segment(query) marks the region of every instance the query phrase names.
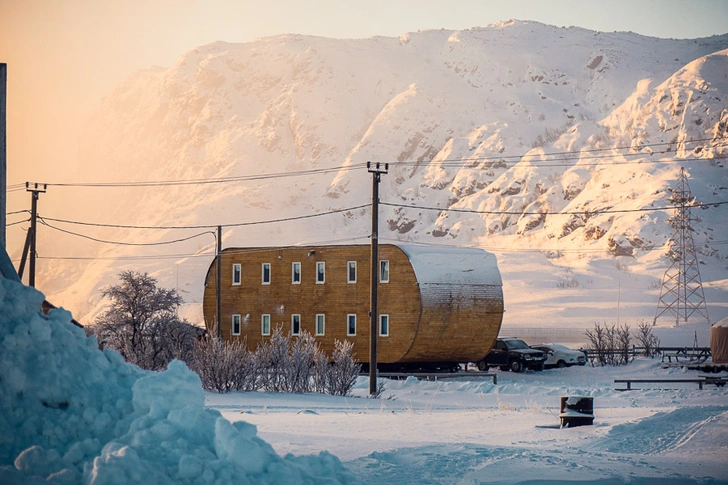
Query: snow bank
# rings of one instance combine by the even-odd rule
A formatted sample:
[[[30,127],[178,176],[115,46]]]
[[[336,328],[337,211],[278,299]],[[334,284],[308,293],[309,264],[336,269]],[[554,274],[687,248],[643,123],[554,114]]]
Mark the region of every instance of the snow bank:
[[[36,290],[0,277],[0,312],[3,316],[0,332],[0,484],[59,483],[118,484],[139,483],[151,484],[308,483],[356,483],[337,458],[325,452],[309,457],[278,456],[270,445],[258,438],[256,427],[245,422],[229,423],[219,412],[205,409],[203,392],[198,377],[178,361],[172,362],[166,371],[159,373],[144,371],[123,361],[119,354],[112,350],[99,351],[94,337],[87,338],[81,329],[71,324],[71,313],[61,309],[51,311],[47,317],[40,312],[43,295]]]

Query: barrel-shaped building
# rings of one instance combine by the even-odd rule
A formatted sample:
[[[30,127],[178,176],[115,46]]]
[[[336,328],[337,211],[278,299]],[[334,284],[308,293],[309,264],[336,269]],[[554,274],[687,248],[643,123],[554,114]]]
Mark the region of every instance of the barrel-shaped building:
[[[305,331],[315,336],[322,349],[330,354],[336,340],[350,340],[358,361],[365,363],[369,360],[370,334],[370,301],[371,249],[367,245],[273,248],[228,248],[221,253],[221,331],[224,339],[245,339],[250,350],[254,350],[280,326],[283,334],[295,336]],[[423,364],[473,362],[482,359],[493,345],[501,326],[503,313],[502,283],[495,256],[481,249],[384,244],[379,246],[377,362],[384,364]],[[212,332],[217,318],[217,262],[213,260],[206,277],[203,308],[207,328]]]

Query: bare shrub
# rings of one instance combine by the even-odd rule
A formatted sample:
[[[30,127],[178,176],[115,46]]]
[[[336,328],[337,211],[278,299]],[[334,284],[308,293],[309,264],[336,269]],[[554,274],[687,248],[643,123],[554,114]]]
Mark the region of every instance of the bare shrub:
[[[194,357],[190,363],[190,367],[200,378],[204,389],[220,392],[229,392],[235,390],[254,390],[256,386],[255,371],[250,353],[248,352],[244,341],[225,341],[216,337],[207,336],[199,342],[195,352]]]
[[[300,393],[305,393],[310,392],[314,386],[314,373],[320,369],[315,366],[319,355],[324,355],[315,339],[310,333],[303,331],[299,337],[293,341],[290,347],[290,372],[289,372],[291,392]]]
[[[610,365],[620,365],[629,363],[630,357],[631,334],[629,328],[626,324],[619,327],[615,325],[611,325],[595,323],[593,330],[587,330],[585,334],[590,344],[590,350],[594,353],[595,363],[601,366]]]
[[[290,371],[291,367],[289,351],[289,347],[290,341],[288,337],[283,336],[281,328],[277,327],[273,333],[269,341],[263,343],[256,351],[256,360],[258,364],[262,388],[267,391],[272,392],[291,392],[291,386]]]
[[[655,356],[660,345],[659,338],[654,334],[652,332],[654,325],[642,320],[638,324],[637,340],[643,349],[643,355],[650,357]]]
[[[270,339],[262,344],[253,352],[248,351],[245,340],[228,342],[214,337],[206,337],[199,342],[190,361],[190,368],[200,376],[204,389],[226,392],[234,390],[251,391],[261,389],[271,392],[301,393],[316,392],[345,396],[350,393],[361,367],[356,361],[352,353],[353,343],[335,341],[335,348],[330,361],[312,335],[305,332],[295,338],[284,336],[280,327],[273,332]]]
[[[334,395],[345,396],[349,394],[354,385],[361,368],[361,365],[355,361],[352,353],[353,343],[346,341],[335,340],[335,348],[332,357],[333,362],[330,368],[330,373],[327,379],[327,389],[328,393]]]

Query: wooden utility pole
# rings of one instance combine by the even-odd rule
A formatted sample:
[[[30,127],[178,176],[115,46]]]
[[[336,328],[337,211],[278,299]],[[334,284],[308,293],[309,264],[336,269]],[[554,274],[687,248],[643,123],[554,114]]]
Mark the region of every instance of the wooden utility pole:
[[[372,224],[371,247],[370,320],[370,347],[369,370],[369,391],[370,395],[375,395],[377,391],[377,352],[378,320],[378,285],[379,273],[378,268],[379,264],[378,247],[378,216],[379,194],[379,184],[381,179],[381,175],[388,173],[388,164],[384,164],[376,163],[374,166],[371,162],[367,162],[368,171],[372,174]]]
[[[37,255],[36,247],[37,225],[37,203],[39,198],[39,194],[46,192],[47,185],[35,183],[32,187],[30,183],[26,181],[26,191],[31,192],[31,225],[28,231],[18,274],[21,279],[24,271],[25,262],[28,256],[29,251],[29,270],[28,285],[35,288],[36,261]]]
[[[217,336],[220,340],[222,337],[222,332],[221,328],[222,324],[221,319],[221,262],[222,240],[222,226],[217,226],[217,244],[216,267],[216,302]]]

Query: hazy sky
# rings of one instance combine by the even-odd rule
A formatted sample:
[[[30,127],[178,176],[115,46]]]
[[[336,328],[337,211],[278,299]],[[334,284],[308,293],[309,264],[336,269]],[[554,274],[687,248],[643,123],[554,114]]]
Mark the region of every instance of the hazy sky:
[[[197,46],[215,41],[244,42],[259,37],[287,33],[296,33],[341,38],[358,38],[376,35],[397,36],[406,32],[427,29],[460,29],[481,26],[507,19],[534,20],[558,26],[577,26],[600,31],[631,31],[650,36],[685,38],[703,37],[728,32],[728,0],[532,0],[359,0],[236,0],[0,0],[0,62],[8,63],[8,183],[73,181],[63,173],[75,165],[78,138],[84,125],[105,94],[132,71],[156,65],[168,66],[180,55]],[[26,207],[28,196],[24,192],[9,196],[8,211]]]

